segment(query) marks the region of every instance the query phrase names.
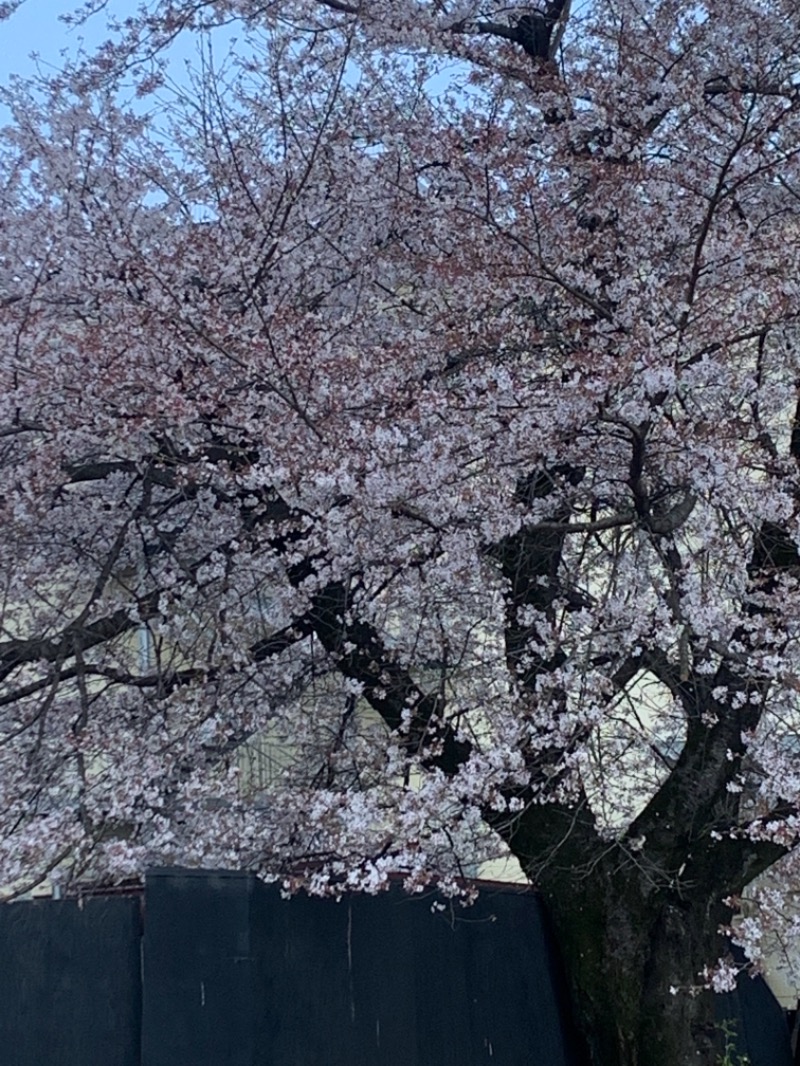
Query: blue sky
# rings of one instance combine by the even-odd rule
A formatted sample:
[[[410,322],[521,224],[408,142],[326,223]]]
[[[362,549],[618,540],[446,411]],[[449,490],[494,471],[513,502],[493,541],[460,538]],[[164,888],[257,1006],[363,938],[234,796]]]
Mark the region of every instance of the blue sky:
[[[65,58],[75,57],[82,49],[90,54],[109,37],[107,21],[111,15],[120,19],[135,13],[139,5],[137,0],[107,0],[98,13],[79,26],[68,26],[58,16],[73,13],[81,6],[81,0],[24,0],[21,7],[7,20],[0,23],[0,86],[7,84],[11,75],[34,76],[39,68],[43,74],[55,74],[63,65]],[[189,35],[171,47],[168,53],[170,61],[169,73],[178,85],[185,79],[184,67],[187,62],[196,67],[198,56],[198,42],[196,37]],[[218,58],[222,56],[241,33],[241,26],[234,24],[215,31],[214,36]],[[11,116],[0,102],[0,127]]]
[[[110,36],[106,23],[110,16],[122,19],[135,13],[139,5],[138,0],[105,0],[100,11],[80,26],[67,26],[58,16],[74,13],[82,5],[80,0],[24,0],[21,7],[7,20],[0,23],[0,85],[6,84],[11,75],[31,76],[36,74],[37,66],[45,74],[56,73],[62,66],[65,58],[77,55],[81,48],[90,53]],[[184,63],[196,64],[198,57],[198,39],[188,34],[169,49],[170,74],[179,84],[183,79]],[[213,37],[217,59],[221,58],[242,34],[242,25],[234,23],[215,30]]]
[[[11,74],[27,75],[35,72],[35,66],[29,55],[34,52],[40,55],[42,63],[57,68],[61,65],[61,52],[66,49],[70,54],[76,52],[83,36],[88,45],[95,45],[105,38],[105,18],[102,13],[92,18],[89,23],[79,29],[68,29],[59,19],[58,15],[73,12],[79,5],[79,0],[25,0],[20,9],[8,20],[0,24],[0,83],[5,83]],[[114,3],[114,11],[135,10],[135,0]]]

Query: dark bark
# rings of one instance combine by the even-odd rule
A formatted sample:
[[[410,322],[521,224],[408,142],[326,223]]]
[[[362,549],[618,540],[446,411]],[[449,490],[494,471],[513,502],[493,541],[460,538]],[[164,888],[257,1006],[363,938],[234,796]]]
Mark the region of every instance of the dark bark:
[[[513,821],[488,817],[543,895],[564,961],[576,1024],[586,1040],[591,1066],[718,1066],[725,1036],[716,1018],[715,994],[704,988],[703,969],[730,955],[730,945],[719,929],[730,924],[732,913],[723,903],[780,858],[786,850],[778,844],[715,832],[715,826],[733,828],[740,819],[738,796],[728,792],[726,784],[738,761],[728,758],[724,744],[742,724],[728,711],[728,724],[691,733],[682,757],[654,798],[624,835],[613,843],[600,837],[587,802],[574,806],[530,802]]]
[[[730,917],[720,902],[697,891],[685,896],[678,887],[653,890],[642,870],[619,864],[620,856],[613,854],[589,872],[559,871],[539,880],[565,963],[577,1024],[585,1036],[592,1066],[716,1066],[723,1038],[715,1019],[714,993],[702,988],[701,968],[726,953],[726,945],[716,929]]]
[[[351,613],[347,586],[340,582],[331,582],[314,596],[312,610],[315,633],[343,675],[360,683],[364,697],[392,731],[405,735],[406,750],[422,755],[422,764],[429,769],[436,768],[453,775],[469,757],[471,746],[467,740],[457,736],[445,717],[445,701],[441,695],[424,692],[414,681],[407,669],[390,654],[372,626],[356,618],[346,621]]]

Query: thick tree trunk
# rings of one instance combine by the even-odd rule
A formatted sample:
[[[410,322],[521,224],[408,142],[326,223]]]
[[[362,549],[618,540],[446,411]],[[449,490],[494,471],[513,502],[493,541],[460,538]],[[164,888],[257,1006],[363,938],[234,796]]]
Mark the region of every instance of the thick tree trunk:
[[[596,868],[582,878],[571,878],[565,871],[538,876],[565,962],[577,1022],[586,1040],[593,1066],[717,1066],[724,1036],[715,1020],[714,993],[701,989],[700,970],[725,952],[725,945],[717,931],[727,912],[716,902],[682,898],[678,890],[651,889],[643,872]]]

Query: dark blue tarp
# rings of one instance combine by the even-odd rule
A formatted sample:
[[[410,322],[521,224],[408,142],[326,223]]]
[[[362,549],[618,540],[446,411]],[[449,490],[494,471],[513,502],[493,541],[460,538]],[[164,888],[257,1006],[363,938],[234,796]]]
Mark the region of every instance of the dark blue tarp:
[[[5,1066],[140,1066],[141,972],[140,954],[141,906],[140,898],[90,898],[80,904],[76,901],[42,901],[15,903],[0,908],[0,1062]]]
[[[736,991],[719,996],[717,1000],[717,1016],[721,1025],[726,1026],[733,1049],[741,1062],[746,1062],[751,1066],[793,1066],[794,1060],[791,1052],[790,1033],[785,1014],[763,978],[742,973],[738,979]],[[733,955],[736,963],[741,966],[746,962],[744,953],[740,948],[733,947]]]
[[[340,902],[297,896],[286,902],[276,889],[243,875],[201,875],[168,869],[148,876],[144,955],[144,1049],[146,1066],[172,1066],[181,1061],[197,1066],[424,1066],[532,1066],[575,1066],[560,1005],[564,1002],[536,894],[486,891],[470,909],[454,904],[432,912],[433,897],[407,897],[399,889],[377,897],[351,896]]]
[[[350,896],[339,902],[298,896],[282,900],[279,891],[246,874],[165,869],[148,874],[144,895],[19,903],[0,908],[0,1062],[4,1066],[480,1066],[582,1066],[565,1014],[566,997],[536,893],[485,886],[474,907],[402,893],[398,888],[376,897]],[[743,978],[736,993],[718,1000],[720,1020],[731,1018],[739,1053],[747,1052],[751,1066],[791,1066],[788,1031],[781,1011],[762,979]]]

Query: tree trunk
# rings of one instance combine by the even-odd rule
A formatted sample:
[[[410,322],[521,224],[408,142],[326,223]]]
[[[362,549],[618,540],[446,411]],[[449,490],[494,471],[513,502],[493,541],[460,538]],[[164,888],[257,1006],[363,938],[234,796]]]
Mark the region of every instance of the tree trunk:
[[[715,901],[683,897],[678,889],[654,889],[642,871],[596,868],[582,877],[562,871],[539,874],[538,878],[564,960],[576,1021],[585,1038],[593,1066],[717,1066],[724,1043],[722,1030],[715,1020],[715,994],[701,988],[700,970],[726,952],[726,944],[716,931],[729,914]]]

